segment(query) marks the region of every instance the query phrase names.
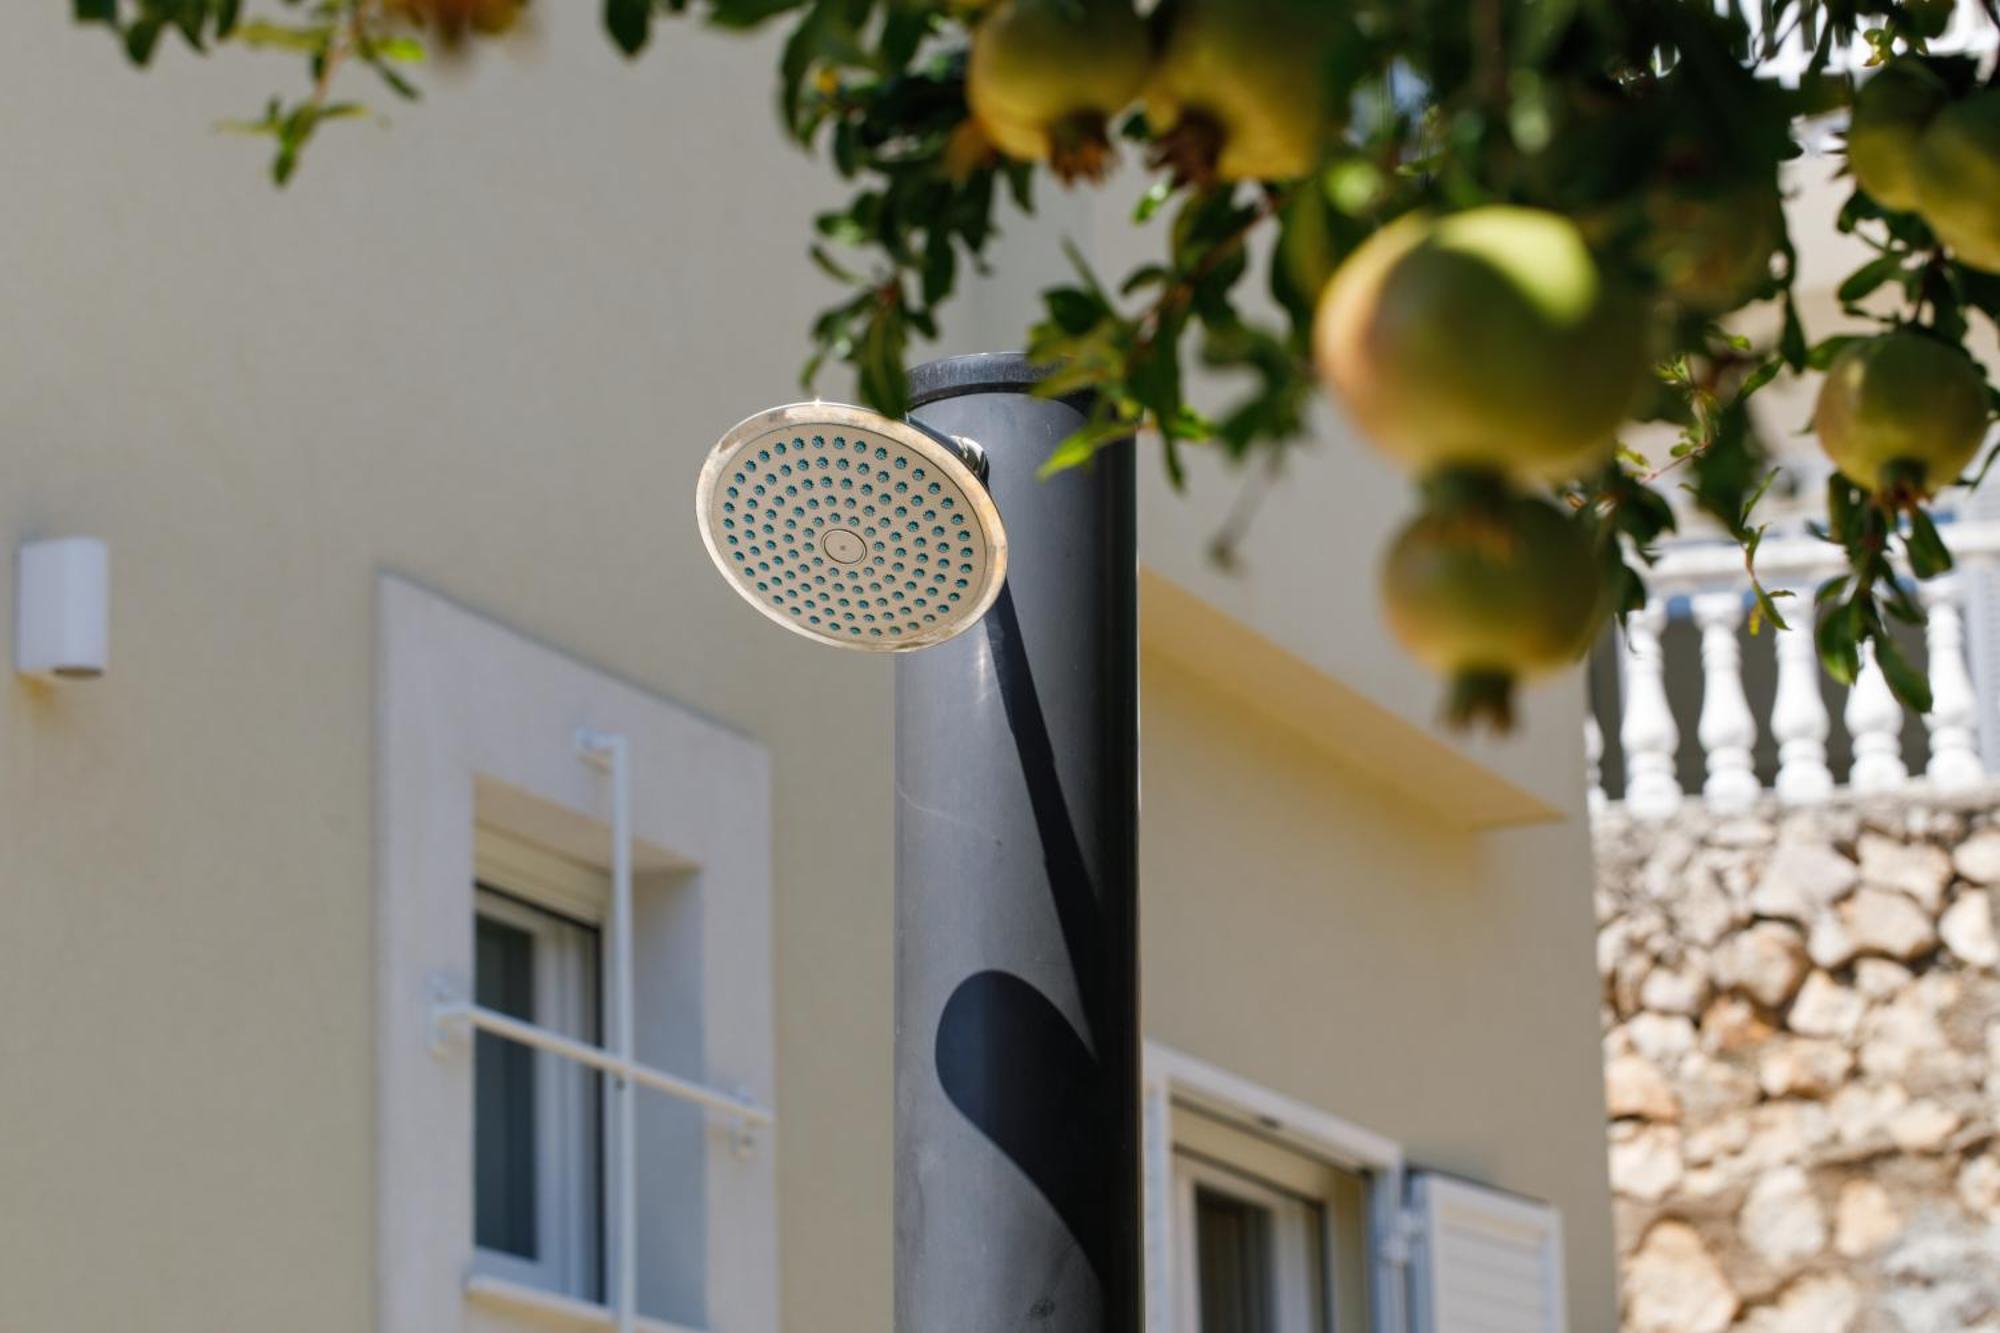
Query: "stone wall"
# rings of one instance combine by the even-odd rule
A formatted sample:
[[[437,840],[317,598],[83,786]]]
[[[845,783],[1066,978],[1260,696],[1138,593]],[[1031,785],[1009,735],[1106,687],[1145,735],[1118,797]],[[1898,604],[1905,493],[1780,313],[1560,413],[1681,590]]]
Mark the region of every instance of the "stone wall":
[[[2000,1330],[2000,957],[1992,911],[2000,886],[2000,818],[1980,804],[1905,799],[1723,820],[1694,810],[1665,825],[1636,825],[1615,812],[1598,821],[1598,960],[1603,983],[1610,1150],[1627,1333],[1951,1333]]]

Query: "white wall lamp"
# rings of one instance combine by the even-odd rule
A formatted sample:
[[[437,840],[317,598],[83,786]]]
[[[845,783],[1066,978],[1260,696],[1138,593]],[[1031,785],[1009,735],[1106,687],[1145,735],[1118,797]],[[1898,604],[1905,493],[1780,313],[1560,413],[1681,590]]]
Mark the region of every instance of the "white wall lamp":
[[[21,675],[48,681],[94,680],[105,672],[108,656],[108,549],[103,541],[87,537],[70,537],[25,543],[19,550],[17,564],[15,670]]]

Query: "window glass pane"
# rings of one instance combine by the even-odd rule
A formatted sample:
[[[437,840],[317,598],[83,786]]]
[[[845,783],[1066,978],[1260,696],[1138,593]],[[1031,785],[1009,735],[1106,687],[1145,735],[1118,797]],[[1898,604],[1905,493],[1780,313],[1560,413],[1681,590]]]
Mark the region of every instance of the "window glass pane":
[[[1255,1204],[1204,1188],[1196,1190],[1195,1211],[1201,1333],[1276,1333],[1270,1319],[1272,1277],[1269,1211]]]
[[[474,1076],[475,1236],[478,1246],[531,1259],[537,1256],[535,1059],[532,1049],[482,1032],[476,1034]],[[477,1004],[525,1021],[534,1021],[533,938],[528,932],[482,916],[476,922],[475,959],[475,995]]]

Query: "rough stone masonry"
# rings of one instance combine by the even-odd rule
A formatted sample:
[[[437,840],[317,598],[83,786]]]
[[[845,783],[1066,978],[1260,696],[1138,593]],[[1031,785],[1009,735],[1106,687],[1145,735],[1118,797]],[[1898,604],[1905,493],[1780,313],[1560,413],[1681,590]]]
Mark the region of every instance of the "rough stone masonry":
[[[1615,811],[1598,821],[1598,963],[1603,985],[1610,1166],[1616,1204],[1625,1333],[2000,1333],[2000,945],[1992,909],[2000,890],[2000,819],[1982,803],[1915,797],[1723,818],[1692,809],[1665,824],[1636,824]]]

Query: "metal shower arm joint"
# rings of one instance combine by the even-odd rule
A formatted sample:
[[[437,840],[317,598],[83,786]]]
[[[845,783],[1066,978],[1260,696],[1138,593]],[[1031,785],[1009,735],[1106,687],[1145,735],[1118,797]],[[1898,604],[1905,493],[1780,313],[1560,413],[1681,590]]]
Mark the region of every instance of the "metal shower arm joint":
[[[987,452],[979,442],[966,436],[956,435],[947,438],[961,460],[976,476],[983,485],[988,482],[990,471],[990,461]]]

